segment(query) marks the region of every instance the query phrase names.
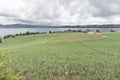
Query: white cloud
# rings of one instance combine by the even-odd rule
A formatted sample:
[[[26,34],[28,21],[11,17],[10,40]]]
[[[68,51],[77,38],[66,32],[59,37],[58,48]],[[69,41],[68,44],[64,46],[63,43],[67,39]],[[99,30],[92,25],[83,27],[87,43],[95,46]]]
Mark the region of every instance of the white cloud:
[[[0,23],[3,24],[23,23],[34,23],[39,24],[43,23],[58,24],[98,24],[115,23],[120,23],[120,9],[120,1],[118,0],[0,0]]]

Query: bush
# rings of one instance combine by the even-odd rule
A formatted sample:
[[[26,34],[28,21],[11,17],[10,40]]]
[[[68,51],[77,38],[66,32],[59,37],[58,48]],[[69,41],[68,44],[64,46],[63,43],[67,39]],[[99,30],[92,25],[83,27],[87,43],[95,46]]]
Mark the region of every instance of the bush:
[[[3,40],[0,36],[0,43],[4,42],[3,41]]]
[[[15,34],[15,36],[20,36],[20,34]]]
[[[21,36],[24,34],[22,33],[18,34]]]
[[[15,35],[12,35],[12,38],[15,38]]]
[[[91,32],[91,30],[89,29],[87,29],[86,32]]]
[[[51,32],[53,31],[49,31],[49,34],[53,33]]]
[[[115,32],[115,30],[110,30],[110,32]]]
[[[83,32],[83,33],[87,33],[92,31],[88,29],[84,31]]]
[[[6,39],[7,37],[8,36],[4,36],[3,39]]]
[[[77,30],[72,30],[72,32],[77,32]]]
[[[30,35],[30,32],[28,31],[27,30],[26,35]]]
[[[68,32],[71,32],[73,30],[69,29],[68,28]]]
[[[83,31],[79,29],[78,32],[82,32]]]
[[[100,30],[96,30],[97,33],[100,33]]]

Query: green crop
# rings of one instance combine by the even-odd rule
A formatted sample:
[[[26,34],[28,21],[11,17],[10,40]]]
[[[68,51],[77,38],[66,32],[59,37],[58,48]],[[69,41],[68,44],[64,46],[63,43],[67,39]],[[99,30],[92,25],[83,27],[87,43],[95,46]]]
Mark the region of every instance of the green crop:
[[[104,33],[101,35],[89,35],[84,33],[74,32],[65,32],[67,33],[62,33],[42,34],[34,35],[22,36],[18,36],[14,38],[9,38],[5,40],[5,42],[0,44],[0,51],[7,51],[12,50],[15,52],[7,57],[10,58],[14,58],[14,59],[8,67],[7,65],[8,70],[11,67],[13,72],[18,72],[21,70],[25,70],[23,74],[24,80],[119,80],[120,78],[120,33]]]

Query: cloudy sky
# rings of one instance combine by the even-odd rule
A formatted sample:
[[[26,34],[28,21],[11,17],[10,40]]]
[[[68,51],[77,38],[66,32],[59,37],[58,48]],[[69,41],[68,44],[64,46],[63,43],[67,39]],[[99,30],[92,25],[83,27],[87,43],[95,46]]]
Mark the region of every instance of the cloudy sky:
[[[63,24],[61,25],[70,24],[110,24],[108,23],[115,24],[119,24],[120,22],[120,0],[0,0],[0,24],[12,24],[19,23],[36,24]]]

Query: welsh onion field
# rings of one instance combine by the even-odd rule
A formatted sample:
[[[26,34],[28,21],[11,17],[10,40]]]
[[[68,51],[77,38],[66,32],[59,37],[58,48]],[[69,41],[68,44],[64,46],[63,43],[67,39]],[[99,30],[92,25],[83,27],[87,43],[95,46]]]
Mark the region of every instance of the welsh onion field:
[[[24,80],[119,80],[120,78],[120,33],[104,33],[101,35],[90,35],[82,33],[73,32],[69,32],[67,33],[59,33],[45,34],[33,35],[25,36],[21,36],[14,38],[10,38],[6,39],[4,43],[0,44],[0,51],[3,52],[12,51],[12,53],[5,59],[13,59],[10,65],[6,67],[9,69],[12,69],[13,73],[16,73],[22,70],[24,70],[23,74]]]

